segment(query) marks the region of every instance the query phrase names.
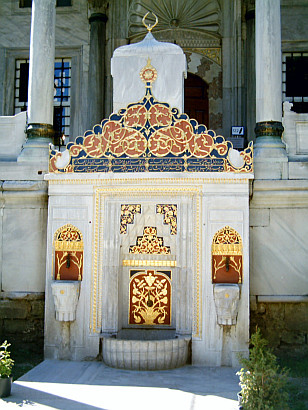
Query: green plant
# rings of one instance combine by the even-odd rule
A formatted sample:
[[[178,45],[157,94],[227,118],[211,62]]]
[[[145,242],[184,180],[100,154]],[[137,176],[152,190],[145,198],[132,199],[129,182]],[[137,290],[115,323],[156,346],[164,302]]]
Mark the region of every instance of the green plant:
[[[267,341],[262,338],[259,328],[256,333],[252,335],[249,359],[239,356],[239,361],[243,367],[237,374],[240,379],[242,402],[243,409],[252,410],[288,409],[287,405],[288,395],[286,391],[287,377],[287,371],[279,367],[276,357],[267,346]]]
[[[6,378],[10,376],[14,362],[14,361],[10,356],[10,352],[7,350],[10,345],[7,341],[4,341],[0,347],[0,377],[2,378]]]

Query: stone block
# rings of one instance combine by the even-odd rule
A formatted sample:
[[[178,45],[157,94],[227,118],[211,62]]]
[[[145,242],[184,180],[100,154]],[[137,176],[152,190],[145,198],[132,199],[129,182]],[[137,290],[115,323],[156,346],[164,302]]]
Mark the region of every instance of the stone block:
[[[305,334],[300,332],[295,332],[283,331],[281,335],[281,343],[293,346],[296,345],[304,345],[305,343]]]
[[[260,303],[257,305],[257,309],[258,313],[265,313],[266,311],[266,305],[264,303]]]
[[[291,330],[297,331],[308,332],[308,304],[306,303],[298,303],[294,304],[286,304],[285,309],[285,323],[286,329]]]
[[[28,302],[24,301],[0,300],[0,317],[4,319],[25,319],[28,315],[30,310],[30,306]]]
[[[285,316],[285,304],[281,303],[268,303],[267,306],[267,310],[268,314],[272,321],[278,324],[283,325]]]
[[[45,304],[43,300],[38,300],[34,301],[31,301],[31,316],[33,317],[44,318],[44,312]]]
[[[270,210],[268,209],[256,209],[252,208],[250,209],[249,218],[249,223],[250,227],[264,227],[269,226],[270,222]]]
[[[31,322],[25,320],[19,319],[14,320],[6,319],[4,321],[4,332],[7,334],[19,334],[22,339],[24,337],[23,336],[26,332],[30,331],[33,327],[31,323]]]

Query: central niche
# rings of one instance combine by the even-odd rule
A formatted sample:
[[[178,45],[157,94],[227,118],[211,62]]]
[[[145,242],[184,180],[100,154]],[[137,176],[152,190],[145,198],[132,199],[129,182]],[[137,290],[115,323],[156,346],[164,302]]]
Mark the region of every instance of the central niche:
[[[152,325],[171,325],[171,271],[157,271],[149,269],[150,270],[130,270],[129,299],[129,324]]]

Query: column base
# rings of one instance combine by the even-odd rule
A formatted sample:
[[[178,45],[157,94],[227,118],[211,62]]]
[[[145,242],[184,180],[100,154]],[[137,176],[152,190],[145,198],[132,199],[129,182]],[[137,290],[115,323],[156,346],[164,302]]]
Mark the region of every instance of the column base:
[[[52,125],[46,124],[35,124],[29,124],[26,131],[27,135],[27,139],[22,148],[22,150],[18,157],[17,162],[33,162],[42,164],[46,165],[46,170],[48,169],[49,153],[49,144],[52,143],[54,132]]]
[[[282,133],[284,129],[281,122],[268,121],[257,123],[255,129],[256,137],[256,142],[254,146],[254,171],[255,179],[288,179],[288,160],[285,143],[281,139]]]

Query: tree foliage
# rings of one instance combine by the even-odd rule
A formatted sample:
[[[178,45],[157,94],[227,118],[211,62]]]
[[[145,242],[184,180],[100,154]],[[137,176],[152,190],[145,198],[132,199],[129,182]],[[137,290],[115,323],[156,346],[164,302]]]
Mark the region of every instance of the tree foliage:
[[[288,409],[287,401],[289,396],[285,390],[287,382],[287,370],[281,369],[277,363],[277,358],[267,346],[268,342],[262,338],[259,328],[256,333],[252,335],[251,340],[252,347],[248,359],[240,356],[239,361],[243,367],[237,374],[240,379],[240,383],[242,399],[242,405],[244,410],[269,410]]]
[[[7,350],[10,345],[7,341],[4,341],[0,347],[0,377],[3,378],[9,377],[11,373],[12,368],[14,364],[14,360],[10,358],[10,352]]]

